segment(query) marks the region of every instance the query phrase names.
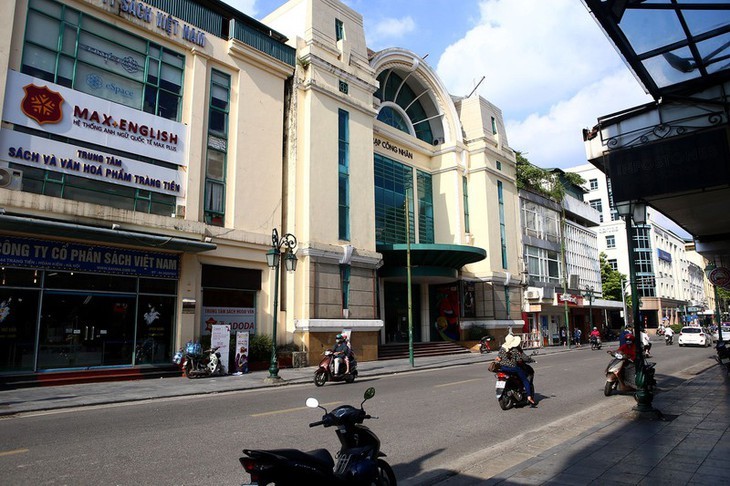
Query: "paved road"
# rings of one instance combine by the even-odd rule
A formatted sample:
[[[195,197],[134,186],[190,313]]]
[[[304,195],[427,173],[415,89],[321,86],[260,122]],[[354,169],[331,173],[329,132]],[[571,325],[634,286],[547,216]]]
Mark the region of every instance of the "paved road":
[[[631,396],[602,397],[602,373],[609,357],[603,352],[581,351],[536,357],[537,385],[541,405],[536,409],[500,411],[493,394],[494,376],[485,372],[484,364],[369,378],[365,377],[354,385],[331,384],[319,389],[309,384],[222,394],[160,400],[149,402],[27,414],[0,421],[0,461],[6,484],[234,484],[246,479],[237,461],[241,448],[297,447],[305,449],[323,446],[336,450],[333,430],[309,429],[306,424],[319,418],[318,412],[302,407],[306,396],[315,396],[328,408],[343,403],[357,404],[367,386],[376,386],[377,396],[366,404],[367,411],[382,418],[368,423],[378,434],[400,481],[405,484],[421,484],[485,458],[479,455],[485,447],[508,440],[525,433],[554,428],[579,432],[598,419],[627,410],[634,404]],[[710,349],[654,346],[660,387],[676,386],[685,377],[679,371],[710,359]]]

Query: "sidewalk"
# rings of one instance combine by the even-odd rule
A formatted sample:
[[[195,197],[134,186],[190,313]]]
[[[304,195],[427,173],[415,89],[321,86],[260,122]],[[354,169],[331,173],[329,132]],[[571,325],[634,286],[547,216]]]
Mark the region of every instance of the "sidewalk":
[[[653,406],[663,413],[665,420],[659,420],[654,416],[642,416],[627,410],[597,425],[587,426],[581,434],[553,427],[549,435],[516,438],[520,447],[504,443],[485,448],[490,460],[478,463],[447,478],[442,477],[428,483],[449,486],[485,484],[548,484],[552,485],[615,484],[723,484],[730,475],[730,381],[720,365],[714,365],[672,389],[655,395]],[[28,388],[0,391],[0,416],[72,407],[87,406],[279,386],[265,383],[268,370],[240,376],[229,376],[191,380],[183,377]],[[407,359],[377,361],[358,363],[361,376],[375,376],[453,366],[490,362],[497,354],[493,352],[485,355],[474,354],[416,358],[414,368]],[[279,370],[284,385],[311,383],[316,367]],[[586,350],[589,346],[571,350],[558,347],[538,350],[540,355]]]

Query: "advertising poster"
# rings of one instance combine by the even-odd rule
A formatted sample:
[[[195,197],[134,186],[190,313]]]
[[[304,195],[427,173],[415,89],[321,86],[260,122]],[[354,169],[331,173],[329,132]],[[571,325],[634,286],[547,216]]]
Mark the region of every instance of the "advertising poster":
[[[256,313],[254,308],[232,307],[220,307],[204,306],[202,309],[202,335],[210,335],[213,325],[228,325],[233,333],[244,331],[255,334]]]
[[[211,348],[219,348],[218,350],[221,356],[221,364],[225,374],[229,373],[228,366],[230,351],[230,336],[231,328],[227,325],[214,325],[212,329],[211,338]]]
[[[245,331],[240,331],[236,333],[236,351],[234,363],[234,374],[243,374],[248,373],[248,364],[249,342],[249,332]]]

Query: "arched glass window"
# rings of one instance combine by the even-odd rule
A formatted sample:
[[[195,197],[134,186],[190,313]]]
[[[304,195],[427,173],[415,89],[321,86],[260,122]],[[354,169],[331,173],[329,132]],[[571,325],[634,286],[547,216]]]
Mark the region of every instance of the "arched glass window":
[[[380,87],[374,95],[382,102],[391,102],[397,104],[408,117],[417,138],[430,144],[434,141],[431,125],[431,120],[441,118],[436,106],[423,104],[430,99],[423,95],[427,88],[418,85],[419,93],[415,92],[411,84],[395,71],[391,70],[385,70],[379,74],[378,79]],[[402,115],[387,105],[382,108],[378,116],[379,120],[407,133],[411,133],[408,128],[409,124],[402,119]],[[403,123],[394,124],[396,118],[387,118],[392,117],[391,113],[396,113]],[[385,111],[391,112],[383,115],[386,119],[381,119],[381,115]]]
[[[384,106],[380,111],[377,117],[378,120],[402,131],[406,133],[410,133],[409,124],[397,110],[390,106]]]

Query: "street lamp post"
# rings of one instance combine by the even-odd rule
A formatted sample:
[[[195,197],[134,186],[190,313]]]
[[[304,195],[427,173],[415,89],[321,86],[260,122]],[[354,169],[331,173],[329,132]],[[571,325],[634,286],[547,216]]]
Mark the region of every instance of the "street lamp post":
[[[294,250],[297,245],[297,240],[295,236],[289,233],[285,234],[280,238],[275,227],[272,231],[272,248],[266,253],[267,264],[275,273],[273,312],[273,322],[272,343],[271,358],[269,370],[269,375],[265,381],[278,382],[282,379],[278,375],[279,370],[277,360],[276,348],[277,344],[277,324],[279,308],[278,302],[279,288],[280,263],[283,252],[284,256],[285,267],[288,272],[294,272],[296,269],[297,259]]]
[[[637,405],[634,409],[640,412],[658,412],[652,407],[653,393],[648,388],[647,378],[644,369],[644,361],[641,334],[643,327],[640,317],[639,301],[635,264],[635,248],[631,220],[637,225],[642,225],[646,223],[646,203],[642,201],[629,201],[616,204],[616,209],[620,216],[624,216],[629,257],[629,265],[632,300],[632,312],[634,331],[634,341],[636,349],[636,358],[635,362],[636,372],[636,395]]]
[[[585,289],[585,294],[588,298],[589,302],[589,326],[592,331],[593,327],[592,303],[593,302],[594,294],[594,290],[595,290],[593,286],[586,286]]]

